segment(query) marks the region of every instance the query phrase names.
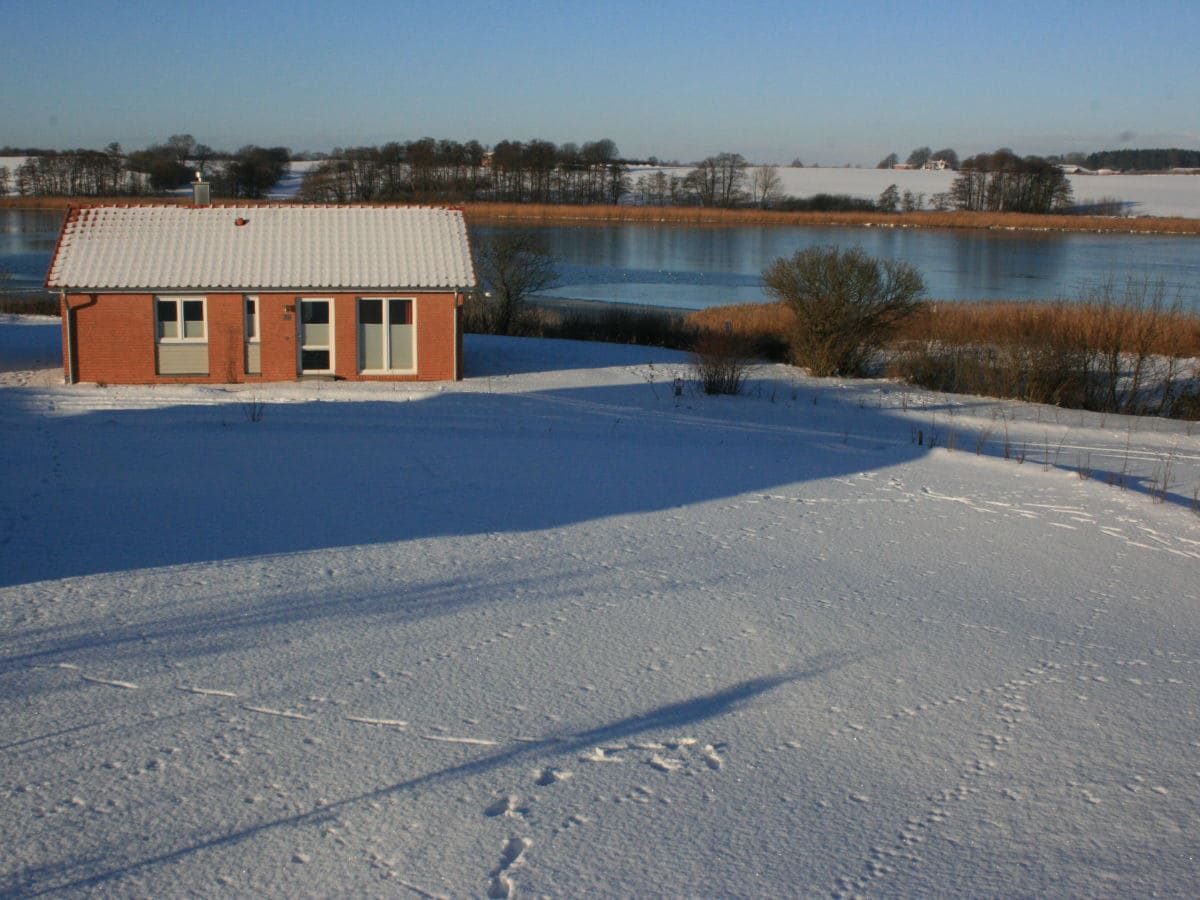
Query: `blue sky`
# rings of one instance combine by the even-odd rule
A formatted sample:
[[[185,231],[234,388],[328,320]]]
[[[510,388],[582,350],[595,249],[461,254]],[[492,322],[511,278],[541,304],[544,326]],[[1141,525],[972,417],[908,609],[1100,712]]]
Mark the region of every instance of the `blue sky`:
[[[430,137],[483,141],[540,138],[560,143],[612,138],[625,156],[691,160],[722,151],[740,152],[753,161],[872,165],[892,150],[904,158],[914,146],[953,147],[962,156],[1007,145],[1020,153],[1050,153],[1124,146],[1200,146],[1200,2],[1139,3],[911,2],[588,2],[327,2],[316,0],[224,2],[0,0],[5,52],[0,57],[0,145],[99,148],[113,140],[132,150],[183,132],[219,149],[251,143],[313,150]]]

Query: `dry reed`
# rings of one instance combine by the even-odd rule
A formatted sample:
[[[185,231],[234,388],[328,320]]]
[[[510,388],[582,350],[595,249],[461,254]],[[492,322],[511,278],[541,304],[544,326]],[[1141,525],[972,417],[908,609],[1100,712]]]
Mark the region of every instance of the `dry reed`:
[[[1132,284],[1119,294],[1108,288],[1080,303],[1019,301],[929,303],[899,327],[886,352],[889,373],[907,382],[942,391],[1006,397],[1099,411],[1164,415],[1187,419],[1200,418],[1200,370],[1194,361],[1200,357],[1200,314],[1183,311],[1176,302],[1166,302],[1157,287]],[[730,332],[752,341],[762,357],[784,359],[796,319],[786,304],[770,303],[711,308],[690,314],[686,322],[702,332]]]
[[[570,222],[576,224],[608,224],[612,223],[669,224],[736,227],[750,225],[879,227],[886,228],[933,228],[1014,231],[1045,231],[1200,235],[1200,219],[1176,217],[1145,217],[1129,218],[1077,215],[1045,215],[951,211],[930,211],[890,214],[874,212],[792,212],[755,209],[734,209],[698,207],[527,204],[470,202],[463,206],[469,224]]]
[[[1114,332],[1132,335],[1144,332],[1152,311],[1128,306],[1082,302],[1008,301],[958,302],[929,302],[915,315],[901,325],[896,335],[897,342],[917,341],[934,342],[945,345],[982,344],[1026,344],[1053,336],[1070,338],[1086,349],[1103,349],[1103,337]],[[1153,312],[1160,318],[1145,350],[1149,353],[1187,358],[1200,356],[1200,315],[1174,310]]]
[[[1086,337],[1101,334],[1113,328],[1127,334],[1137,333],[1146,314],[1135,309],[1080,303],[1030,301],[946,301],[927,304],[911,318],[900,325],[895,337],[896,342],[924,341],[950,345],[973,344],[1017,344],[1041,339],[1048,334],[1072,334]],[[690,313],[686,320],[697,328],[716,331],[729,327],[736,333],[756,339],[764,337],[786,340],[795,323],[794,312],[782,302],[714,307]],[[1148,352],[1185,358],[1200,357],[1200,315],[1183,312],[1163,313],[1167,325],[1157,330]]]
[[[470,202],[461,204],[469,224],[569,222],[575,224],[635,223],[727,227],[753,225],[968,229],[978,230],[1200,235],[1200,219],[1179,217],[1115,217],[1053,214],[1049,215],[955,211],[926,211],[892,214],[873,212],[798,212],[743,208],[537,204]],[[82,205],[174,205],[191,203],[190,196],[32,197],[0,197],[0,208],[59,209]],[[255,205],[289,203],[285,200],[213,199],[217,202]],[[390,203],[357,205],[397,205]]]

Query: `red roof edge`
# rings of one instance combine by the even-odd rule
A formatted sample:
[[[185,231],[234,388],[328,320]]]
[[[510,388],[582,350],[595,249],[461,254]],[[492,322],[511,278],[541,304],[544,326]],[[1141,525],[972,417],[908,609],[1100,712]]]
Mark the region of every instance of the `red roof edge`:
[[[43,283],[47,290],[52,288],[51,280],[57,260],[62,242],[68,227],[75,221],[79,214],[85,206],[71,205],[68,209],[55,244],[46,276]]]

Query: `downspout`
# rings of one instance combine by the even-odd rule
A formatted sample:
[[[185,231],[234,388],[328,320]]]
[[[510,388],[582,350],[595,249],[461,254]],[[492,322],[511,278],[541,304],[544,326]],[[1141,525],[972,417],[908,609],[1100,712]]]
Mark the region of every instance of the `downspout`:
[[[88,299],[77,307],[71,305],[66,290],[62,288],[59,292],[63,311],[64,331],[64,338],[66,342],[67,384],[77,384],[79,378],[78,367],[78,360],[75,343],[75,335],[76,329],[75,312],[79,307],[94,305],[97,301],[97,294],[87,295]]]
[[[461,311],[459,295],[459,289],[455,287],[454,294],[454,338],[453,342],[454,346],[454,366],[453,370],[454,374],[454,381],[462,380],[461,362],[459,350],[462,338],[461,333]]]
[[[60,304],[64,321],[64,334],[67,362],[67,384],[77,384],[76,371],[76,364],[74,342],[74,313],[67,300],[65,290],[60,290],[59,294]]]

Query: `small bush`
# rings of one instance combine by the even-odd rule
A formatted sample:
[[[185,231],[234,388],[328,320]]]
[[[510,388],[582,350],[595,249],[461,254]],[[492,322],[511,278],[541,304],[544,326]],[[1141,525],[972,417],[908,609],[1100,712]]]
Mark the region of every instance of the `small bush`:
[[[706,394],[736,395],[741,392],[749,369],[750,355],[747,340],[733,333],[706,332],[698,337],[693,352],[693,365],[697,383]]]

